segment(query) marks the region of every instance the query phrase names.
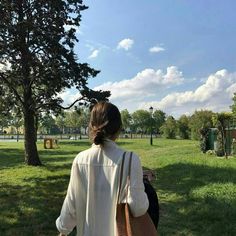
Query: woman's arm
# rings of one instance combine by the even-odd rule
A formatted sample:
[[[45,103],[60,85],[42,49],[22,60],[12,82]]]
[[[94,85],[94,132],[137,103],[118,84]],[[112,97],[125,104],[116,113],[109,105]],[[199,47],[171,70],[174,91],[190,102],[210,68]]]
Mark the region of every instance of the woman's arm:
[[[75,198],[74,191],[76,183],[77,176],[76,175],[77,170],[76,166],[75,161],[74,161],[72,166],[70,180],[68,188],[66,197],[63,204],[60,215],[57,219],[56,221],[56,225],[58,230],[61,234],[61,236],[69,234],[73,229],[76,225],[76,216],[75,203],[76,199]]]

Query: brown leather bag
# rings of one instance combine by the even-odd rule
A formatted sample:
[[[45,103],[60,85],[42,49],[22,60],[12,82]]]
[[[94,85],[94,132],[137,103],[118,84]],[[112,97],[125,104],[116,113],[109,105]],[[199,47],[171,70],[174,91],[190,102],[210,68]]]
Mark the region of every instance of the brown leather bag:
[[[117,236],[157,236],[157,232],[155,227],[150,217],[147,212],[143,215],[139,217],[133,217],[128,205],[127,201],[128,193],[128,189],[130,185],[131,168],[132,156],[132,152],[130,153],[129,166],[129,170],[128,175],[126,179],[127,182],[126,187],[126,203],[119,203],[119,200],[122,182],[123,174],[123,169],[125,157],[125,152],[123,155],[120,174],[120,179],[118,196],[117,207],[116,219],[117,227]]]

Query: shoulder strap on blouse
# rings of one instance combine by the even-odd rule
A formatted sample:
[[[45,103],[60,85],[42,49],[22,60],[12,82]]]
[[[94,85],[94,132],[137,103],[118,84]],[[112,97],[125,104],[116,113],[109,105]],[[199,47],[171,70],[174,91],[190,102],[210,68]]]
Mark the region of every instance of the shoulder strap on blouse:
[[[119,202],[120,195],[122,183],[123,175],[123,171],[125,156],[126,152],[123,153],[123,154],[121,166],[120,174],[119,185],[118,196],[117,201]]]
[[[128,174],[127,178],[126,182],[127,180],[126,187],[126,204],[128,201],[128,190],[130,186],[131,172],[132,158],[133,153],[131,152],[130,151],[129,165],[128,170]]]

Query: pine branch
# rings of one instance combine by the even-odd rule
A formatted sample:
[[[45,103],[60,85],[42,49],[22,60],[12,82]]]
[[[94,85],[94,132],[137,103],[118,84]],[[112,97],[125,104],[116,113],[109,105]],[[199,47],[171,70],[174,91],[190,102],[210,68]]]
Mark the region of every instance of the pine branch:
[[[4,75],[3,73],[0,73],[0,78],[4,81],[2,82],[6,82],[5,83],[9,88],[9,89],[13,91],[14,95],[15,95],[22,105],[24,105],[24,102],[18,92],[14,87],[13,84],[10,83]]]

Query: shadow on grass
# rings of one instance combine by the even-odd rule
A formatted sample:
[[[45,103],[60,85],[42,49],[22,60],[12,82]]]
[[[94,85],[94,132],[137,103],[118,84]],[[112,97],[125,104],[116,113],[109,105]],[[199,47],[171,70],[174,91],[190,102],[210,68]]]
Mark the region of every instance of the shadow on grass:
[[[25,164],[24,159],[24,151],[20,149],[17,149],[9,148],[7,149],[2,149],[0,155],[0,170],[3,169],[10,168],[18,166],[21,166]],[[50,150],[44,150],[38,152],[41,160],[45,167],[46,166],[51,164],[49,163],[59,162],[63,162],[68,161],[72,163],[73,158],[75,157],[78,152],[57,150],[58,151]]]
[[[89,146],[87,147],[91,146],[92,143],[89,141],[80,140],[82,141],[78,140],[72,141],[60,141],[59,139],[59,148],[61,144],[62,145],[79,146],[77,147],[82,146]]]
[[[236,235],[236,198],[231,196],[230,198],[226,189],[222,188],[218,194],[218,190],[212,189],[216,192],[214,195],[212,192],[211,186],[227,186],[229,183],[235,186],[236,182],[236,178],[235,169],[231,168],[221,168],[190,164],[178,163],[156,170],[157,175],[157,179],[153,185],[161,195],[160,204],[161,213],[160,220],[160,235],[194,235],[198,236],[203,235]],[[236,191],[236,186],[234,190],[227,189],[230,191],[232,196]],[[194,192],[201,191],[199,195],[193,194]]]
[[[24,151],[19,149],[12,148],[9,148],[5,149],[1,149],[0,152],[0,169],[8,168],[13,167],[24,164]]]
[[[59,216],[61,207],[64,199],[69,179],[69,175],[58,175],[56,176],[52,176],[45,178],[30,178],[26,179],[26,183],[30,181],[31,185],[16,186],[12,185],[2,185],[0,191],[0,197],[1,201],[0,210],[1,214],[0,215],[0,235],[9,236],[7,235],[38,236],[58,235],[55,225],[55,219]]]
[[[5,148],[0,150],[0,169],[2,169],[24,164],[24,150],[19,148]],[[81,151],[83,151],[80,149],[76,150],[72,150],[54,149],[47,149],[43,150],[38,151],[40,158],[44,164],[45,161],[45,164],[49,162],[62,161],[70,160],[72,156],[73,157],[74,157]]]
[[[79,153],[80,150],[74,151],[69,150],[67,151],[60,149],[50,149],[48,150],[40,150],[38,151],[39,155],[40,156],[44,159],[49,159],[50,157],[59,156],[74,155],[78,153]]]

